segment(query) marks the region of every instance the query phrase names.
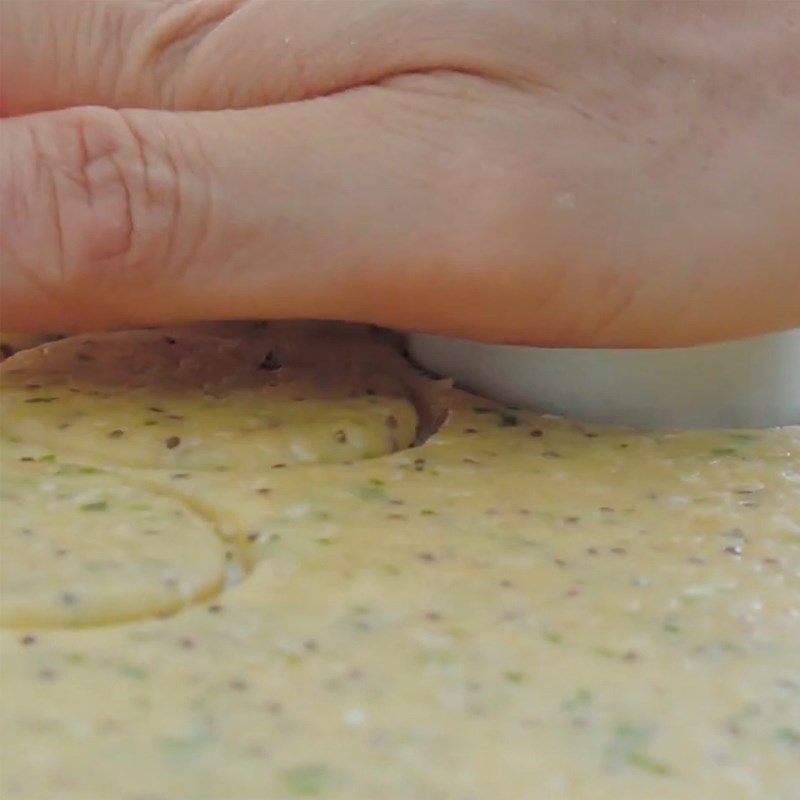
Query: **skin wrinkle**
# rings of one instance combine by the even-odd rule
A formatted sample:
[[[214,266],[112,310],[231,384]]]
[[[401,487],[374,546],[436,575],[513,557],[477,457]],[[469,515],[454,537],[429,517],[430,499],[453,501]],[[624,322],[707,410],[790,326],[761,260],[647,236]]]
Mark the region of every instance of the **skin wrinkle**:
[[[98,61],[98,66],[102,67],[108,51],[114,52],[117,48],[104,46],[106,37],[104,22],[106,15],[102,10],[102,6],[97,7],[92,3],[86,3],[78,8],[77,17],[74,27],[73,36],[65,40],[71,42],[71,51],[61,56],[57,63],[62,64],[74,63],[79,65],[78,73],[93,69],[93,62]],[[101,69],[95,74],[100,82],[107,73]],[[59,41],[59,34],[57,30],[53,35],[55,42]],[[87,37],[86,30],[90,32]]]
[[[202,136],[198,134],[193,142],[196,146],[196,154],[195,168],[192,173],[194,177],[200,176],[202,183],[202,187],[199,194],[202,199],[199,209],[195,211],[198,228],[201,234],[190,239],[190,247],[184,260],[187,267],[197,261],[203,244],[210,236],[213,229],[213,221],[219,218],[219,213],[215,208],[215,185],[213,169],[213,161],[206,150]]]
[[[131,182],[139,180],[146,170],[143,166],[147,158],[140,149],[136,133],[129,125],[122,129],[123,114],[115,111],[94,109],[91,117],[77,110],[64,125],[38,131],[29,126],[33,146],[41,164],[40,174],[51,178],[47,193],[54,232],[45,238],[54,242],[50,269],[45,272],[37,264],[26,266],[26,275],[43,294],[70,308],[73,296],[87,288],[95,292],[110,279],[127,291],[136,287],[140,280],[149,280],[150,272],[141,269],[137,230],[144,224],[136,210],[138,205],[143,216],[147,214],[147,195]],[[47,149],[39,134],[55,137],[52,144]],[[136,164],[125,164],[132,151],[136,153]],[[147,237],[144,242],[149,248],[151,241]]]
[[[201,180],[201,187],[192,194],[192,216],[198,234],[188,237],[188,249],[179,261],[189,278],[181,289],[191,293],[194,288],[190,273],[194,266],[207,263],[208,252],[215,252],[216,261],[223,266],[208,273],[206,286],[218,284],[221,293],[227,290],[229,284],[236,282],[237,276],[224,267],[237,253],[252,252],[254,233],[245,234],[240,230],[227,230],[220,236],[218,221],[224,220],[231,204],[226,192],[225,174],[221,172],[209,148],[210,142],[204,141],[200,130],[196,130],[192,122],[187,120],[186,124],[196,135],[177,141],[177,146],[181,148],[185,163],[193,165],[190,172],[192,178]],[[270,144],[266,139],[259,145],[266,148]],[[186,142],[191,144],[191,152],[187,152]],[[270,227],[275,227],[275,220],[269,220]],[[244,110],[229,113],[251,113]],[[200,286],[200,295],[205,290]]]
[[[2,167],[2,172],[5,177],[5,186],[1,196],[2,204],[2,213],[0,213],[0,224],[3,235],[2,240],[3,249],[13,254],[14,259],[21,262],[22,258],[19,253],[11,231],[17,231],[31,217],[32,211],[30,201],[30,194],[22,189],[23,183],[19,178],[24,167],[10,166],[10,153],[4,153]],[[32,146],[32,135],[27,132],[28,145]],[[22,163],[29,167],[32,159],[26,159]]]
[[[40,188],[44,184],[48,200],[44,202],[52,208],[51,217],[53,238],[55,246],[56,261],[55,268],[56,285],[63,285],[66,277],[65,262],[65,244],[60,195],[57,185],[55,172],[43,167],[45,160],[44,149],[35,126],[31,125],[27,127],[37,164],[39,165],[38,174]]]
[[[122,248],[105,256],[95,267],[106,265],[99,276],[131,292],[151,283],[154,271],[157,275],[166,265],[173,266],[165,256],[171,251],[181,226],[180,215],[180,170],[169,152],[167,137],[163,137],[160,148],[156,149],[127,112],[115,112],[123,125],[119,143],[109,158],[114,167],[125,198],[123,209],[127,216],[127,236]],[[153,236],[153,223],[166,230],[166,235]],[[154,253],[152,248],[163,244],[166,249],[164,254]],[[154,157],[156,162],[151,166],[150,162]],[[155,176],[155,186],[151,176]]]
[[[115,129],[122,117],[118,112],[103,108],[101,116],[76,114],[69,129],[73,134],[77,133],[84,149],[85,161],[79,165],[77,174],[81,185],[86,186],[91,208],[94,212],[90,217],[90,226],[100,235],[93,241],[98,242],[108,238],[112,240],[111,246],[102,247],[98,252],[86,254],[91,263],[100,263],[119,257],[131,251],[134,228],[133,212],[131,204],[133,194],[118,160],[118,153],[123,146]],[[122,196],[122,212],[104,228],[98,223],[107,222],[106,215],[110,207],[105,200],[115,194],[116,189]],[[114,174],[110,189],[104,185],[106,181],[99,182],[98,167],[102,170],[104,163],[112,168]],[[118,244],[115,240],[120,229],[123,233]],[[112,236],[107,236],[109,230]]]
[[[27,200],[26,186],[15,179],[26,167],[17,165],[7,171],[12,177],[7,181],[3,197],[3,209],[2,222],[4,230],[3,241],[3,248],[14,254],[19,263],[25,265],[25,278],[43,297],[52,298],[57,294],[47,273],[26,262],[27,250],[23,247],[19,249],[15,246],[14,233],[29,230],[32,215],[36,210]],[[25,125],[23,129],[31,154],[30,160],[35,166],[35,176],[32,180],[38,186],[47,185],[53,190],[52,180],[45,177],[43,173],[47,172],[43,167],[44,154],[39,146],[34,127]],[[47,214],[42,214],[41,219],[49,217],[53,222],[55,210]],[[50,206],[55,206],[55,197],[51,196]],[[38,193],[37,197],[40,203],[42,195]],[[48,242],[48,237],[44,236],[43,240]],[[57,250],[56,258],[60,257]]]
[[[162,130],[160,144],[155,148],[139,130],[139,126],[131,114],[121,111],[138,143],[143,163],[148,161],[148,154],[158,148],[159,164],[166,168],[170,199],[170,210],[163,251],[157,259],[153,253],[146,260],[168,267],[171,278],[182,278],[186,272],[192,268],[211,224],[208,202],[202,202],[202,208],[198,210],[196,196],[191,221],[187,220],[182,196],[186,189],[183,178],[189,175],[195,182],[202,174],[204,187],[198,194],[205,201],[211,196],[211,184],[208,178],[207,160],[203,157],[199,160],[187,151],[184,140]],[[188,252],[181,256],[179,246],[181,231],[185,232],[182,238],[189,240]],[[184,136],[194,128],[186,121],[181,127],[181,132]],[[150,192],[150,200],[155,210],[159,208],[154,194]],[[186,237],[189,223],[195,234]],[[198,138],[198,146],[195,150],[200,151]]]
[[[163,30],[156,21],[154,31],[146,30],[144,42],[133,44],[134,52],[131,65],[126,71],[133,76],[150,73],[155,62],[158,89],[155,106],[178,109],[204,107],[210,97],[218,98],[209,107],[253,108],[263,104],[269,106],[327,96],[362,86],[377,85],[396,76],[448,72],[477,76],[493,82],[530,87],[530,79],[490,70],[477,59],[471,64],[468,55],[435,57],[429,54],[412,56],[393,65],[394,56],[383,67],[379,61],[362,62],[352,56],[332,70],[323,69],[320,62],[330,58],[330,40],[347,39],[350,35],[343,19],[340,35],[329,33],[325,40],[308,39],[306,48],[298,50],[296,46],[286,52],[292,63],[291,68],[273,70],[267,83],[254,95],[239,95],[239,86],[226,87],[227,95],[208,90],[208,80],[226,80],[223,65],[211,75],[203,76],[202,67],[219,53],[230,49],[232,36],[238,33],[234,23],[254,9],[259,10],[259,4],[242,0],[227,0],[227,2],[202,4],[220,15],[208,19],[204,14],[184,28],[187,15],[196,14],[196,3],[167,8],[164,14]],[[294,42],[312,34],[303,32],[296,36],[287,35],[285,40]],[[198,80],[202,75],[204,95],[197,96]],[[185,55],[178,64],[173,64],[175,50]],[[277,86],[272,84],[280,74],[286,75]],[[364,12],[367,25],[370,14]],[[159,66],[166,59],[166,66]]]
[[[137,224],[134,210],[133,195],[130,183],[130,172],[126,173],[118,159],[111,155],[110,159],[116,171],[119,182],[124,194],[123,213],[127,217],[125,221],[127,234],[124,240],[124,246],[120,248],[119,252],[113,254],[113,258],[123,261],[133,252],[137,238],[137,232],[141,226]],[[144,178],[143,185],[146,185],[147,165],[144,149],[139,137],[135,132],[124,115],[120,114],[132,136],[139,153],[139,159],[138,166],[141,168],[134,173]],[[144,202],[145,209],[150,199],[147,192],[139,193]]]
[[[99,67],[102,74],[106,74],[110,76],[111,87],[109,91],[110,96],[115,97],[122,96],[122,89],[123,73],[120,54],[124,53],[127,46],[125,24],[125,15],[109,14],[106,26],[106,40],[110,39],[113,45],[103,47]]]
[[[187,275],[191,278],[192,271],[201,260],[201,255],[214,230],[214,221],[217,217],[214,207],[214,193],[215,181],[212,170],[212,161],[204,147],[202,137],[190,119],[183,118],[180,135],[165,134],[163,140],[163,156],[172,176],[170,185],[174,186],[173,216],[174,224],[169,227],[167,249],[162,262],[168,266],[171,280],[181,280]],[[229,237],[232,249],[243,244],[235,241],[236,237]],[[185,205],[192,211],[183,210]]]
[[[48,41],[55,55],[54,59],[56,64],[72,64],[81,65],[81,57],[86,51],[79,40],[86,35],[82,32],[79,19],[73,21],[72,28],[65,32],[70,35],[64,35],[65,31],[57,30],[55,18],[47,15],[45,22],[48,32]],[[63,81],[68,84],[74,78],[65,70],[58,70],[54,77],[59,84]],[[71,48],[67,46],[71,44]]]
[[[181,177],[182,171],[172,153],[169,145],[165,140],[163,156],[171,175],[171,182],[174,187],[172,207],[172,218],[175,222],[168,226],[163,261],[168,264],[175,264],[174,248],[182,216],[181,195],[182,190],[181,183]]]
[[[137,48],[130,71],[133,76],[153,70],[161,104],[167,107],[176,107],[182,75],[191,71],[197,52],[209,38],[246,4],[246,0],[202,0],[198,3],[192,0],[187,3],[169,6],[159,13],[156,19],[146,31],[142,42]]]
[[[88,203],[90,207],[94,207],[94,198],[90,183],[85,180],[87,167],[90,162],[88,142],[86,136],[86,126],[78,122],[76,125],[77,138],[79,151],[79,167],[75,174],[75,179],[79,181],[84,178],[84,187],[86,192]]]

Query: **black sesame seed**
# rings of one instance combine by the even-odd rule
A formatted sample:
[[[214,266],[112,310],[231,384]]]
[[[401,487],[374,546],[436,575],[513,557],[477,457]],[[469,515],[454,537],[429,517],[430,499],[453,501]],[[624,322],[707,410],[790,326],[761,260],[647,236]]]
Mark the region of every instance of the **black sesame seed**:
[[[67,606],[75,606],[78,601],[77,597],[73,592],[62,592],[61,597],[62,603]]]
[[[282,363],[273,350],[269,350],[266,354],[261,362],[259,363],[258,368],[267,371],[274,371],[280,369],[283,365]]]
[[[638,660],[640,658],[640,654],[634,651],[626,651],[621,658],[625,661],[630,662]]]

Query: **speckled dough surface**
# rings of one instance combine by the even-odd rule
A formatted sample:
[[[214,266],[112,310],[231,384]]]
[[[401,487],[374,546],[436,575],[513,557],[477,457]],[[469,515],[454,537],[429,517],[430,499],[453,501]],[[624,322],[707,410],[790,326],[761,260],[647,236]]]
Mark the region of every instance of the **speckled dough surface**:
[[[393,371],[379,368],[383,350],[368,347],[361,359],[353,359],[346,346],[297,341],[285,334],[279,342],[265,331],[252,333],[247,339],[224,338],[183,331],[146,331],[75,337],[51,346],[27,351],[6,365],[2,402],[4,424],[22,439],[76,451],[108,465],[226,470],[262,469],[292,462],[338,462],[390,453],[413,442],[418,422],[414,405],[405,395],[402,380]]]
[[[2,480],[3,610],[0,739],[0,795],[6,800],[273,800],[300,798],[416,800],[796,800],[800,794],[800,429],[652,434],[590,427],[501,407],[423,377],[409,368],[389,342],[350,328],[207,328],[90,337],[92,362],[81,360],[87,340],[68,340],[16,355],[3,363]]]
[[[214,593],[223,584],[226,573],[226,553],[212,525],[169,496],[153,494],[115,475],[105,474],[94,468],[44,462],[3,463],[0,469],[0,500],[3,506],[2,535],[0,539],[0,577],[2,581],[1,623],[10,627],[102,624],[173,611],[190,601]]]

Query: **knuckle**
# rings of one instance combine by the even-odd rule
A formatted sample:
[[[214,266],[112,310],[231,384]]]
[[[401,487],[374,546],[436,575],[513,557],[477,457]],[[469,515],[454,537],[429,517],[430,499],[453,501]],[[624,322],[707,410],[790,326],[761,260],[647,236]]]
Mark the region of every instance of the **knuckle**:
[[[180,183],[176,164],[156,138],[143,135],[138,125],[124,112],[102,108],[87,108],[60,112],[53,131],[53,142],[44,154],[44,171],[50,174],[50,212],[64,285],[94,292],[118,289],[134,290],[152,283],[165,262],[168,246],[178,226],[178,194]]]

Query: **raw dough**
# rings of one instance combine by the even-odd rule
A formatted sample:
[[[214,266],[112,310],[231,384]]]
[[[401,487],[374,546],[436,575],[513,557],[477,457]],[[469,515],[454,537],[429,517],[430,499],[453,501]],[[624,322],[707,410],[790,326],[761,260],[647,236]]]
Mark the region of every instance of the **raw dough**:
[[[419,420],[401,377],[380,367],[376,360],[387,351],[365,352],[366,359],[353,360],[345,347],[314,341],[297,344],[286,337],[276,346],[273,337],[225,338],[178,330],[127,332],[76,337],[21,353],[5,364],[2,403],[3,425],[23,438],[89,456],[101,464],[184,469],[261,469],[294,462],[341,462],[387,454],[412,444]]]
[[[41,461],[0,463],[0,501],[3,515],[0,542],[0,574],[2,578],[1,624],[21,628],[26,627],[103,624],[176,611],[192,601],[209,596],[221,587],[226,573],[226,552],[211,523],[192,513],[173,497],[153,494],[114,475],[104,474],[94,468],[52,463],[45,455]]]
[[[59,335],[7,333],[0,332],[0,362],[22,350],[31,348],[47,342],[58,340],[60,337]]]
[[[325,347],[299,327],[274,335],[313,356],[308,375],[328,373],[327,347],[340,347],[398,396],[412,399],[430,437],[422,445],[347,464],[289,462],[278,470],[247,453],[246,439],[220,457],[209,444],[190,466],[175,470],[142,430],[134,469],[94,431],[132,418],[130,398],[75,395],[72,412],[85,411],[80,439],[59,432],[55,404],[22,405],[14,388],[13,424],[1,455],[8,462],[45,456],[49,470],[108,461],[107,468],[122,480],[174,498],[212,521],[222,539],[251,570],[241,582],[172,616],[99,627],[6,630],[2,635],[0,781],[4,800],[280,800],[311,797],[332,800],[696,800],[798,800],[800,725],[800,429],[654,434],[585,426],[500,406],[409,373],[391,346],[362,331],[327,332]],[[328,452],[330,427],[307,428],[307,418],[289,417],[293,433],[315,452]],[[349,415],[349,399],[340,394],[326,401],[325,420]],[[13,513],[22,514],[44,491],[34,484]],[[184,411],[206,402],[195,391],[182,390]],[[42,580],[53,572],[53,560],[41,560]],[[209,375],[225,374],[208,355]],[[253,331],[232,352],[252,347]],[[208,469],[224,457],[229,472]]]

